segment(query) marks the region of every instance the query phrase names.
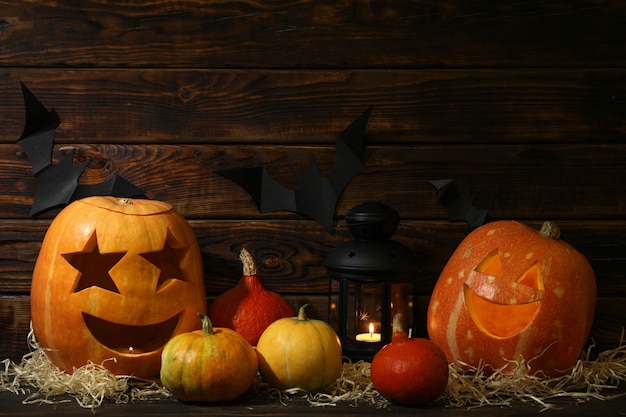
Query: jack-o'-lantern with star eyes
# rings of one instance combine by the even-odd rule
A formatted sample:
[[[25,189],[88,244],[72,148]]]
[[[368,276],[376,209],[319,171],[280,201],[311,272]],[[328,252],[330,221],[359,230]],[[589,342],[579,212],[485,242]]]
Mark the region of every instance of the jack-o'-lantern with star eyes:
[[[587,259],[570,245],[559,239],[560,234],[555,224],[546,221],[540,232],[514,221],[496,221],[482,226],[471,232],[461,243],[449,259],[440,276],[433,291],[428,309],[427,325],[430,339],[444,350],[449,360],[474,366],[485,364],[494,369],[503,369],[522,358],[532,374],[539,371],[548,376],[560,375],[574,365],[588,339],[594,315],[596,299],[596,284],[593,271]]]
[[[54,364],[68,373],[89,362],[103,365],[114,373],[142,377],[159,376],[161,350],[173,335],[198,329],[198,313],[206,311],[206,297],[201,256],[196,237],[188,222],[167,203],[151,200],[108,197],[88,197],[72,203],[59,212],[46,233],[34,268],[31,290],[31,313],[33,330],[39,343]]]

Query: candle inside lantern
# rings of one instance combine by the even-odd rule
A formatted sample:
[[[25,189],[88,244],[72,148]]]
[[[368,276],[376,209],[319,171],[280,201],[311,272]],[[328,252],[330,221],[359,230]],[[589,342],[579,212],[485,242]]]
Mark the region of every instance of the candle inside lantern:
[[[356,335],[356,339],[357,341],[366,342],[380,342],[381,340],[381,334],[379,333],[375,333],[374,331],[374,327],[373,323],[369,323],[369,333],[361,333]]]

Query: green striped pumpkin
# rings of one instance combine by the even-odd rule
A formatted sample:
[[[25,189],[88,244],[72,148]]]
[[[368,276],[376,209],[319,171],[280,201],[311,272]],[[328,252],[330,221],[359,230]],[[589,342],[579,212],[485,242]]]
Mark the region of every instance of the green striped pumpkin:
[[[202,330],[179,334],[168,341],[162,353],[160,376],[162,384],[181,401],[186,403],[205,402],[228,402],[240,396],[250,388],[258,371],[258,360],[253,347],[239,334],[233,330],[226,328],[213,328],[210,319],[205,314],[200,314],[203,323]]]
[[[342,347],[336,332],[324,321],[307,318],[305,312],[306,304],[299,309],[298,317],[282,318],[270,324],[262,334],[256,346],[259,364],[259,371],[264,381],[270,385],[280,389],[298,388],[310,392],[314,392],[334,383],[341,374],[342,370]]]

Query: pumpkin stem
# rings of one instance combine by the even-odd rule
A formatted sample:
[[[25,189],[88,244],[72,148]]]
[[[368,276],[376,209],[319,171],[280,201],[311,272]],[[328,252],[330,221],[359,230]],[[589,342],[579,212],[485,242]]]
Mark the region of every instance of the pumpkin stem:
[[[305,304],[299,308],[297,319],[300,320],[308,320],[308,319],[305,313],[305,309],[309,306],[309,304]]]
[[[401,313],[397,313],[393,318],[392,329],[392,333],[401,332],[403,332],[403,317]]]
[[[116,201],[116,204],[121,205],[131,205],[133,204],[133,200],[130,198],[121,198]]]
[[[207,315],[200,312],[198,314],[202,322],[202,326],[203,334],[204,336],[213,335],[214,333],[211,320],[210,319]]]
[[[240,253],[240,259],[243,264],[243,276],[250,276],[257,275],[257,269],[256,265],[252,256],[248,250],[244,248]]]
[[[559,240],[560,238],[560,230],[556,224],[556,223],[549,221],[545,221],[542,226],[540,230],[541,235],[555,240]]]

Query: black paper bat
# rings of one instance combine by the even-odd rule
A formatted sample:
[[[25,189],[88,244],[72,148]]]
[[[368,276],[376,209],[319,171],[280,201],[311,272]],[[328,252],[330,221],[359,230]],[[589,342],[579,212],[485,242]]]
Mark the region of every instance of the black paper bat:
[[[336,205],[340,195],[351,179],[365,168],[363,154],[365,129],[371,112],[371,106],[356,119],[343,131],[336,138],[335,159],[332,170],[328,178],[321,177],[318,166],[312,156],[309,169],[306,173],[294,167],[297,180],[297,189],[293,190],[282,185],[272,178],[265,167],[244,168],[218,171],[216,173],[236,183],[243,188],[250,194],[261,213],[285,210],[302,214],[315,220],[331,233],[334,233],[334,217]]]
[[[18,142],[32,166],[33,173],[35,177],[35,193],[34,202],[30,212],[31,217],[53,207],[67,204],[74,200],[93,195],[113,195],[121,197],[132,197],[143,195],[144,191],[117,174],[105,181],[95,184],[79,184],[78,180],[91,160],[76,166],[73,161],[75,150],[67,155],[57,164],[52,163],[52,156],[55,131],[60,123],[60,119],[54,110],[49,111],[21,81],[25,109],[25,123],[23,132]]]
[[[448,221],[458,221],[462,220],[467,222],[470,228],[473,229],[484,224],[488,214],[488,210],[476,208],[473,204],[474,198],[471,194],[467,193],[460,195],[457,191],[452,179],[441,179],[429,181],[437,190],[437,200],[448,209]]]

